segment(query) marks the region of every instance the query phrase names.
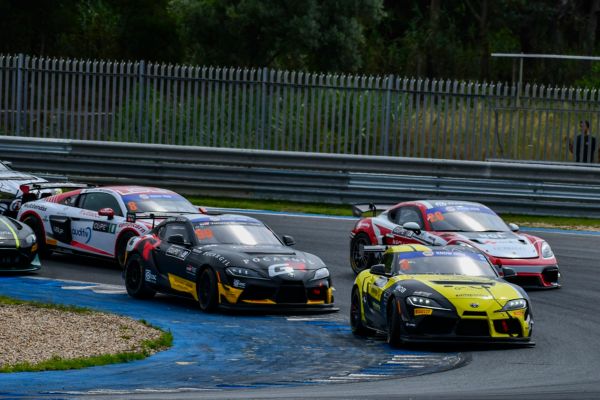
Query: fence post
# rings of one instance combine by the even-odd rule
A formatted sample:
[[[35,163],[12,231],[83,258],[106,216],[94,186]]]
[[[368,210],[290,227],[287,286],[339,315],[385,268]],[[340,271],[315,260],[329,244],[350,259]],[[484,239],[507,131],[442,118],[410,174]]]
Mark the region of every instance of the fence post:
[[[390,74],[387,79],[386,102],[385,111],[384,109],[385,115],[385,122],[383,130],[383,136],[382,140],[383,150],[383,155],[387,156],[388,154],[389,128],[390,124],[391,104],[391,94],[393,79],[393,75]]]
[[[260,105],[261,111],[261,123],[259,144],[259,148],[264,150],[266,125],[267,101],[266,96],[267,88],[268,72],[268,68],[262,68],[261,71],[261,107]]]
[[[144,114],[144,106],[143,101],[144,97],[145,75],[145,65],[144,60],[140,60],[138,67],[138,125],[137,123],[138,143],[147,143],[147,137],[145,137],[145,141],[142,142],[142,134],[146,135],[143,128]]]
[[[23,88],[23,70],[24,56],[21,52],[18,56],[17,67],[17,87],[16,122],[16,127],[15,134],[19,137],[21,133],[22,117],[22,103],[23,95],[25,88]]]

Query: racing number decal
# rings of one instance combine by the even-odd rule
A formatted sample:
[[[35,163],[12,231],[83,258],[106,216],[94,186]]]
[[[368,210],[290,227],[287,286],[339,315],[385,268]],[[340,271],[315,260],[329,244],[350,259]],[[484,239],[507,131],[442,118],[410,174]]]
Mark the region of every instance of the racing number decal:
[[[200,241],[213,238],[213,233],[211,229],[207,228],[203,229],[195,229],[195,232],[196,236]]]
[[[442,221],[445,219],[443,214],[439,211],[435,211],[437,212],[427,214],[427,220],[431,223],[435,222]]]

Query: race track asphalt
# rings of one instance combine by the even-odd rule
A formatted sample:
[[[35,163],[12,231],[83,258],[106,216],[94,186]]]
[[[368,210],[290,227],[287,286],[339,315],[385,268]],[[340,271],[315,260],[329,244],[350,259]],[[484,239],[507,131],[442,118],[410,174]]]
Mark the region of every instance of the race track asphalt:
[[[151,398],[395,398],[499,399],[517,396],[532,399],[560,399],[565,398],[600,399],[600,292],[600,235],[541,230],[537,231],[529,230],[550,243],[559,260],[562,274],[562,289],[530,292],[535,318],[534,338],[537,345],[532,348],[461,348],[452,350],[467,351],[473,358],[468,365],[450,371],[420,376],[371,382],[332,384],[202,392],[154,393],[129,394],[128,397]],[[336,290],[335,299],[340,311],[334,319],[347,322],[350,292],[354,276],[348,264],[349,244],[349,233],[354,223],[351,219],[324,218],[270,214],[254,215],[268,224],[278,233],[293,235],[297,242],[296,248],[317,254],[324,260],[332,272]],[[116,266],[100,260],[58,255],[45,262],[45,267],[38,275],[53,278],[115,284],[121,284],[120,273]]]

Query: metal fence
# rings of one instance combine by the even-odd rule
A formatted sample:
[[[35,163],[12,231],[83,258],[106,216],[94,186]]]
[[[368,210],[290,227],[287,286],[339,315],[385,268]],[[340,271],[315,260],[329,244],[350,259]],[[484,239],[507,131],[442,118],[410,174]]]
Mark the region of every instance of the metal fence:
[[[597,90],[550,87],[528,83],[519,89],[514,85],[427,79],[412,79],[395,76],[368,76],[320,74],[263,69],[220,68],[126,62],[90,61],[41,58],[19,55],[0,57],[0,134],[19,136],[274,150],[345,154],[397,156],[465,160],[505,159],[559,161],[573,161],[569,143],[577,133],[579,120],[590,120],[592,136],[600,133],[600,94]]]

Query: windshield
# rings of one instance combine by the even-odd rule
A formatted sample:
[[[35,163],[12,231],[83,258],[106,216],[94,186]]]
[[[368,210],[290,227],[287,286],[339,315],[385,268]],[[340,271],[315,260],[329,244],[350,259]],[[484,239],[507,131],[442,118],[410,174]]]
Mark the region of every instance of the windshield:
[[[155,212],[179,212],[198,213],[198,209],[195,207],[187,200],[181,196],[175,193],[143,193],[139,194],[132,194],[121,196],[127,208],[128,212],[142,213]]]
[[[220,221],[216,222],[201,222],[193,224],[195,234],[200,244],[226,244],[255,246],[260,245],[281,245],[281,243],[272,231],[260,223],[244,222],[232,222]]]
[[[434,274],[457,275],[494,277],[498,276],[493,268],[482,254],[443,250],[434,250],[436,251],[416,252],[407,252],[397,253],[394,269],[397,274]]]
[[[436,207],[426,210],[426,217],[430,224],[433,231],[449,231],[482,232],[501,232],[510,230],[504,221],[490,209],[484,206],[475,204],[471,205],[453,205]]]

